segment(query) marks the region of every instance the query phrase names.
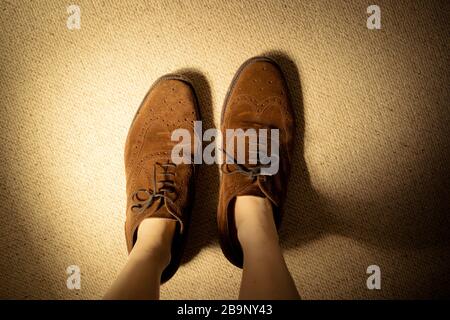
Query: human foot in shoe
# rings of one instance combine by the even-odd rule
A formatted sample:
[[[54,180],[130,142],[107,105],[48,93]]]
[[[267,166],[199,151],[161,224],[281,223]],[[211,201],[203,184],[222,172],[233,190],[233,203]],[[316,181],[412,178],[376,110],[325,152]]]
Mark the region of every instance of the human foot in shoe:
[[[278,145],[279,149],[278,158],[278,170],[269,174],[263,172],[265,166],[259,157],[256,164],[249,161],[250,139],[236,143],[245,143],[245,163],[231,163],[227,162],[222,165],[222,175],[220,184],[219,203],[217,215],[219,233],[222,250],[230,262],[239,267],[243,267],[243,254],[236,226],[236,219],[243,218],[235,216],[236,199],[241,196],[249,196],[265,198],[265,203],[272,207],[269,212],[273,213],[273,221],[278,228],[281,218],[281,209],[286,193],[290,167],[294,135],[294,116],[292,111],[286,82],[280,68],[273,60],[263,57],[257,57],[249,60],[242,65],[233,80],[227,95],[222,112],[221,128],[226,156],[230,158],[236,158],[236,153],[230,154],[227,147],[226,134],[227,129],[257,130],[266,128],[268,133],[272,129],[278,129],[279,134]],[[258,148],[262,147],[258,139]],[[272,146],[264,146],[270,149]]]
[[[153,250],[155,246],[167,247],[167,238],[171,239],[169,254],[161,254],[167,266],[162,273],[161,279],[162,283],[171,278],[178,268],[186,239],[186,235],[190,220],[193,198],[194,164],[176,164],[172,162],[171,151],[177,142],[171,141],[172,130],[181,128],[186,129],[194,135],[194,121],[198,120],[197,101],[193,87],[187,79],[178,75],[168,75],[157,80],[148,93],[137,112],[129,131],[125,148],[125,156],[127,203],[125,230],[128,252],[135,249],[149,252]],[[191,152],[195,152],[193,144]],[[139,228],[143,222],[143,229]]]

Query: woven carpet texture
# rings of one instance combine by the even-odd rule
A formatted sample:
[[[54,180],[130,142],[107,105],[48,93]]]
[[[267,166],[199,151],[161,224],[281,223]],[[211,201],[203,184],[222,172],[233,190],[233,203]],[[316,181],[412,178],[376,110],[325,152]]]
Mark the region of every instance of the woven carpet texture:
[[[286,261],[303,299],[433,298],[450,296],[449,203],[449,30],[450,6],[448,1],[232,0],[73,1],[80,9],[81,29],[69,30],[67,25],[69,1],[0,1],[0,72],[1,90],[0,113],[0,298],[33,299],[100,299],[124,265],[127,256],[123,229],[126,202],[123,151],[128,128],[140,103],[153,82],[165,73],[180,72],[191,78],[198,94],[205,128],[218,127],[222,103],[234,73],[245,60],[256,55],[268,55],[277,59],[286,74],[293,98],[298,128],[294,163],[280,236]],[[161,299],[235,299],[238,295],[242,271],[227,262],[219,247],[215,216],[218,198],[219,167],[203,165],[197,180],[195,208],[184,260],[176,276],[161,288]],[[367,29],[367,6],[374,4],[381,8],[381,30]],[[366,269],[373,264],[381,268],[381,290],[368,290]],[[67,289],[67,266],[78,265],[81,271],[81,290]]]

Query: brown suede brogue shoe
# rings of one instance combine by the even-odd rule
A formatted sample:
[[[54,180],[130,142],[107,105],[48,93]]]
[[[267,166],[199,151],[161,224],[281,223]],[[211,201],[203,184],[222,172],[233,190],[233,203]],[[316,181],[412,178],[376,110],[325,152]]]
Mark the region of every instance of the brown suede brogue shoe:
[[[191,214],[191,209],[193,202],[194,164],[174,164],[171,159],[171,151],[176,142],[171,141],[171,134],[174,129],[183,128],[188,130],[194,138],[194,121],[198,120],[197,99],[193,88],[188,79],[179,75],[166,75],[156,81],[144,99],[135,116],[129,131],[125,147],[125,156],[127,204],[125,231],[128,253],[132,250],[136,240],[138,226],[145,218],[161,217],[177,221],[177,226],[172,244],[171,262],[163,273],[161,279],[162,283],[171,278],[178,268],[184,247]],[[193,142],[191,152],[195,152]]]
[[[222,171],[217,219],[221,248],[228,260],[238,267],[243,267],[243,256],[242,249],[238,240],[234,214],[234,205],[237,195],[252,195],[268,198],[272,204],[275,222],[278,228],[281,218],[281,208],[286,194],[293,144],[295,123],[286,82],[279,66],[271,59],[264,57],[255,57],[245,62],[240,68],[234,78],[230,87],[222,110],[221,127],[223,139],[223,149],[229,158],[236,157],[236,153],[230,154],[226,139],[226,129],[240,129],[244,130],[253,129],[258,132],[265,128],[269,134],[271,129],[279,129],[279,155],[278,170],[269,175],[262,172],[266,165],[261,164],[259,156],[256,163],[251,164],[249,160],[250,139],[245,139],[245,163],[240,164],[227,162],[221,165]],[[272,138],[267,138],[268,149],[273,147],[269,145]],[[258,138],[258,149],[260,142]]]

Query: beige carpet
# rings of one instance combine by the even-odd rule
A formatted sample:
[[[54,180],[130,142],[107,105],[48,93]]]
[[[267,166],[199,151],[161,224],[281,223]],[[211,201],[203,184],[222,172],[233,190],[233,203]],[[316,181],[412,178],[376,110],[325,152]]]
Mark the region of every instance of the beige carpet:
[[[68,1],[1,1],[0,195],[0,297],[24,299],[100,299],[127,259],[123,230],[125,204],[123,148],[129,125],[140,102],[155,79],[168,72],[182,71],[194,78],[206,127],[216,126],[227,87],[240,64],[254,55],[267,54],[277,57],[286,73],[294,97],[299,129],[296,157],[281,234],[286,260],[303,299],[433,298],[450,296],[449,197],[449,26],[449,1],[278,1],[205,0],[199,1],[73,1],[81,7],[81,29],[70,31],[66,27]],[[174,278],[162,288],[162,299],[237,298],[241,272],[226,261],[218,245],[215,223],[219,170],[214,166],[203,166],[199,175],[195,211],[185,261]],[[367,7],[373,2],[381,7],[382,30],[376,31],[366,29]],[[77,264],[82,271],[81,290],[66,289],[66,267]],[[366,289],[366,268],[373,263],[381,268],[381,290]]]

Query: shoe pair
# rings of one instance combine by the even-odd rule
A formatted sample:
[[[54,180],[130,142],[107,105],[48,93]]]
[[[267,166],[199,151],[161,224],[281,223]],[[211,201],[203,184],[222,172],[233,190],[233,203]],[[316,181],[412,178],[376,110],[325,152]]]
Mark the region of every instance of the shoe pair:
[[[178,143],[171,140],[172,131],[176,129],[187,129],[194,137],[194,122],[199,120],[198,104],[194,88],[188,79],[180,75],[168,75],[159,79],[148,92],[136,114],[128,134],[125,150],[125,156],[127,203],[125,230],[128,251],[131,251],[136,240],[138,226],[145,218],[162,217],[178,221],[173,241],[171,260],[161,277],[162,284],[172,277],[180,263],[189,226],[193,201],[195,164],[175,164],[171,159],[172,149]],[[279,160],[278,171],[271,175],[261,174],[262,163],[252,164],[248,163],[241,164],[225,162],[221,166],[222,173],[217,218],[221,249],[230,262],[239,267],[243,266],[243,253],[238,240],[234,217],[234,202],[237,196],[250,195],[268,198],[272,204],[275,222],[278,228],[281,218],[281,208],[285,198],[290,167],[294,134],[294,118],[285,79],[280,68],[274,60],[264,57],[256,57],[247,61],[240,67],[233,80],[226,96],[221,117],[221,131],[223,135],[227,129],[279,129]],[[246,160],[250,149],[246,141]],[[226,150],[226,138],[224,144]]]

